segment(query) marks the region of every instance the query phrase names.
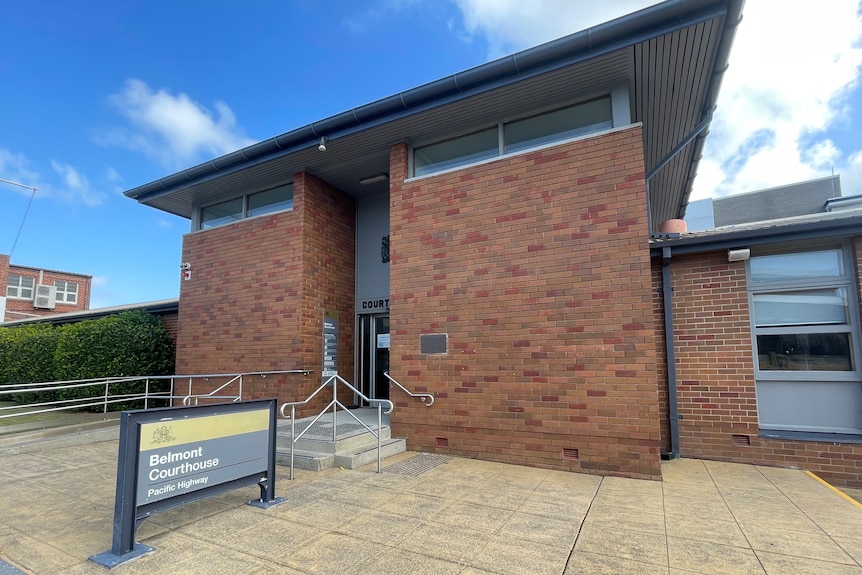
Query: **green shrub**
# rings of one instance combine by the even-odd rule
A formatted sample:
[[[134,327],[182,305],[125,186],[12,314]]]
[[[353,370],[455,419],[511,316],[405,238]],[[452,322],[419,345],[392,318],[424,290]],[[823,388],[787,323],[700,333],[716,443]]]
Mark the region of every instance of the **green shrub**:
[[[94,320],[87,320],[54,328],[47,324],[37,324],[18,327],[0,328],[0,383],[20,383],[42,381],[61,381],[122,376],[144,376],[167,375],[172,374],[175,358],[173,342],[160,320],[154,316],[141,312],[126,312]],[[95,385],[58,391],[56,399],[71,399],[103,396],[104,386]],[[145,384],[143,380],[111,385],[111,395],[143,392]],[[33,393],[13,398],[25,403],[47,400],[44,395],[36,399]],[[109,409],[125,409],[138,406],[127,403],[113,404]],[[151,385],[152,391],[169,389],[168,383]]]
[[[49,324],[32,324],[14,328],[0,328],[0,384],[10,384],[54,381],[56,376],[55,354],[60,334]],[[21,403],[35,403],[56,399],[56,392],[38,392],[25,394],[16,394],[11,397],[12,400]]]

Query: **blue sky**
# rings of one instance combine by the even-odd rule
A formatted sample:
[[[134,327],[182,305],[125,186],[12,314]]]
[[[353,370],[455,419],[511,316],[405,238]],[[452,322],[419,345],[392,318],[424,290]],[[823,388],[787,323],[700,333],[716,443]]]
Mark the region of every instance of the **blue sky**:
[[[243,146],[337,113],[633,11],[655,1],[524,0],[260,0],[253,2],[82,1],[77,3],[49,0],[41,2],[5,2],[0,24],[0,177],[38,188],[12,256],[12,263],[93,274],[91,308],[177,297],[181,242],[190,222],[137,204],[121,192]],[[841,175],[845,193],[862,193],[862,96],[858,81],[862,59],[862,21],[857,0],[827,0],[816,11],[786,10],[790,4],[776,0],[748,0],[694,194],[698,198],[736,193],[830,174],[832,167]],[[10,253],[30,198],[28,190],[0,183],[0,253]]]

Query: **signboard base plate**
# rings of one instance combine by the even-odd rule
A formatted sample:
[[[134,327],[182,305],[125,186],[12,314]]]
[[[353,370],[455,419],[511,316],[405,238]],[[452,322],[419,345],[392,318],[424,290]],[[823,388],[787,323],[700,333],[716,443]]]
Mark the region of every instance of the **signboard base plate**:
[[[265,501],[261,499],[252,500],[248,502],[248,505],[258,507],[263,509],[267,509],[276,505],[278,505],[287,501],[286,498],[276,497],[270,501]]]
[[[132,550],[121,555],[117,555],[109,551],[104,552],[90,557],[89,560],[99,564],[110,569],[150,554],[154,552],[155,548],[136,542]]]

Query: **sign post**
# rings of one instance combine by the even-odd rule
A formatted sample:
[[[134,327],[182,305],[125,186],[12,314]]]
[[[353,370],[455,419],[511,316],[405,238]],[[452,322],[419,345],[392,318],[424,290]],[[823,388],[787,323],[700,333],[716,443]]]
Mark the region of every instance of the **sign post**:
[[[151,547],[134,542],[136,528],[152,514],[238,488],[257,484],[260,488],[260,498],[248,504],[266,508],[284,501],[275,494],[276,399],[183,408],[171,408],[122,412],[121,417],[112,549],[89,558],[93,561],[110,568],[155,551]]]

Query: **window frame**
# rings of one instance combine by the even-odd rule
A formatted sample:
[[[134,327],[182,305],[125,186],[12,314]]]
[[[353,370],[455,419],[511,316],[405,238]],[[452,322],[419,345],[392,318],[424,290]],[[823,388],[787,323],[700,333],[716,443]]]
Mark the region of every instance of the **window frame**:
[[[408,181],[439,175],[490,162],[527,153],[561,144],[586,138],[612,131],[630,123],[630,119],[618,117],[617,102],[624,93],[628,99],[628,89],[621,90],[617,87],[574,100],[562,106],[557,105],[517,116],[505,118],[493,124],[486,124],[459,132],[448,134],[443,138],[410,146],[408,157]],[[593,102],[607,98],[610,108],[610,126],[572,136],[553,137],[542,143],[507,152],[505,137],[506,126],[515,123],[539,117]],[[417,150],[428,147],[438,145],[492,129],[496,129],[498,133],[497,154],[483,159],[470,161],[450,167],[417,175],[415,157]]]
[[[294,182],[292,181],[283,184],[233,197],[197,207],[194,211],[193,231],[205,231],[217,228],[247,220],[279,213],[293,211],[295,196]],[[249,215],[249,197],[287,187],[290,187],[291,191],[290,207]],[[237,200],[241,200],[241,209],[239,218],[232,221],[205,227],[203,216],[204,211],[215,206]]]
[[[80,292],[80,283],[68,280],[54,280],[55,294],[55,304],[73,305],[77,306]],[[69,292],[66,288],[70,285],[75,285],[75,292]],[[74,301],[69,301],[65,296],[71,295],[74,295]],[[60,290],[60,285],[62,283],[64,289]],[[60,298],[62,293],[64,297]]]
[[[770,381],[812,381],[860,381],[862,377],[862,366],[860,366],[860,327],[858,303],[858,291],[856,286],[855,269],[851,251],[847,242],[777,251],[771,250],[753,254],[746,264],[747,299],[749,304],[751,340],[755,380]],[[764,370],[760,368],[760,357],[757,339],[757,335],[794,335],[816,333],[847,333],[850,338],[850,358],[852,369],[845,371],[789,370]],[[809,289],[831,289],[844,288],[847,294],[847,322],[840,324],[834,323],[757,327],[755,315],[754,295],[763,294],[802,291]],[[751,259],[762,256],[824,251],[839,250],[843,267],[843,275],[814,278],[766,280],[752,281]]]
[[[31,301],[34,299],[35,295],[36,277],[26,275],[9,273],[7,277],[7,282],[5,296],[12,299]],[[29,287],[23,286],[23,280],[28,279],[33,284]],[[23,289],[30,289],[30,295],[28,296],[20,295]],[[12,286],[11,282],[13,278],[18,278],[17,286]],[[10,295],[10,290],[15,289],[15,295]]]

